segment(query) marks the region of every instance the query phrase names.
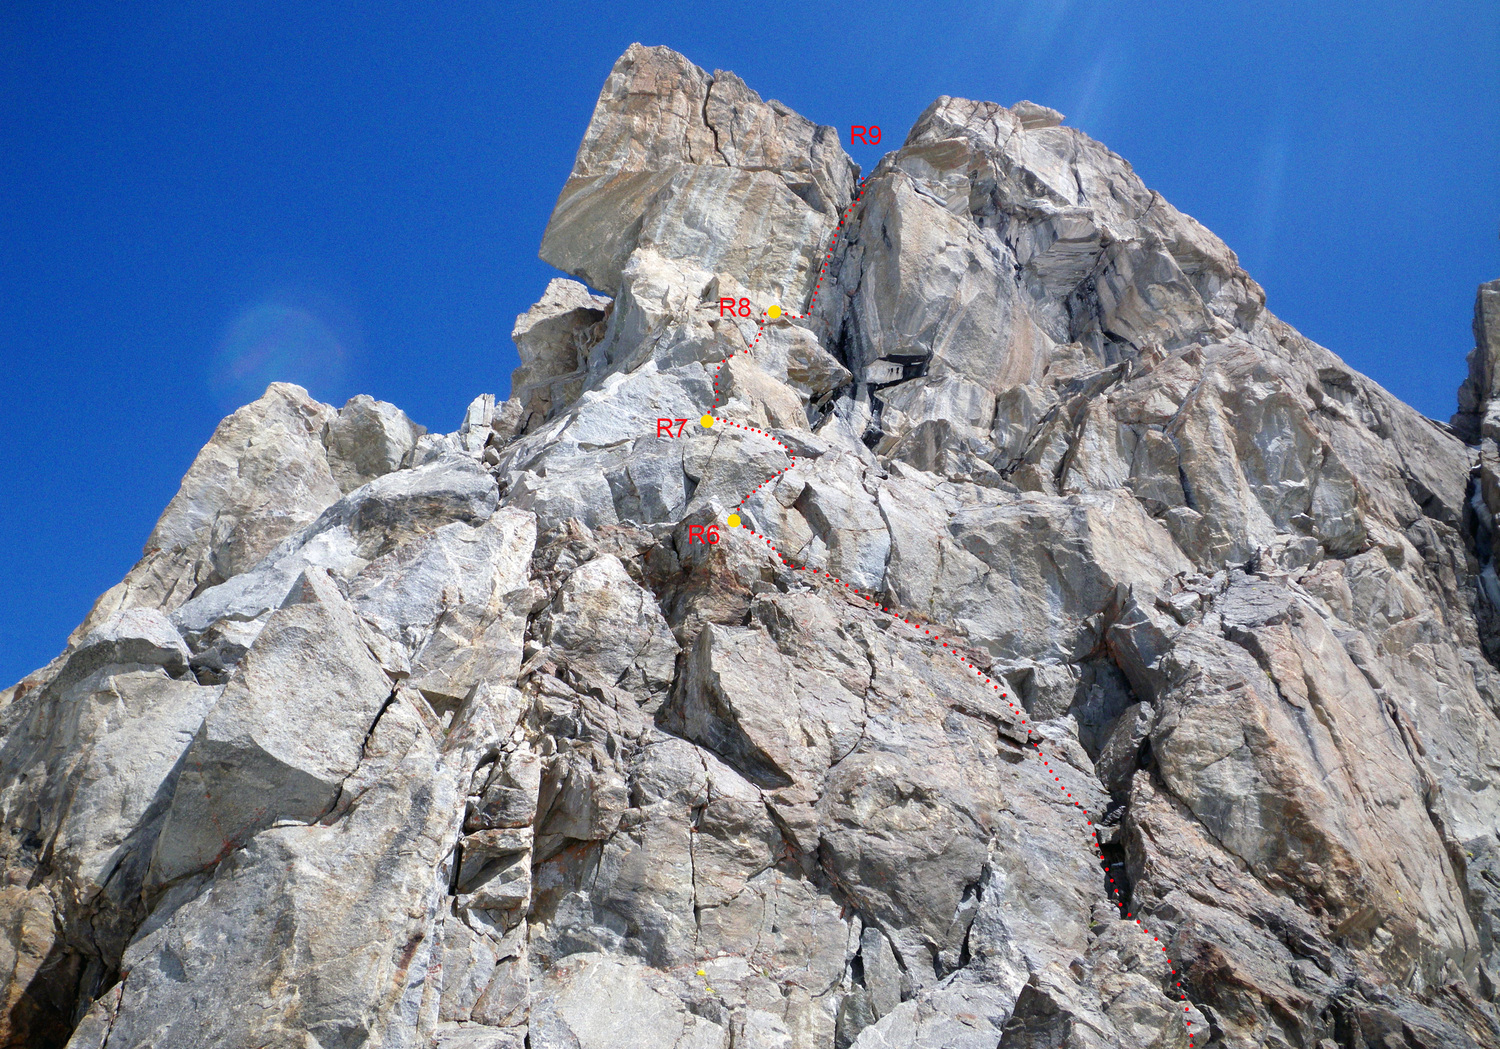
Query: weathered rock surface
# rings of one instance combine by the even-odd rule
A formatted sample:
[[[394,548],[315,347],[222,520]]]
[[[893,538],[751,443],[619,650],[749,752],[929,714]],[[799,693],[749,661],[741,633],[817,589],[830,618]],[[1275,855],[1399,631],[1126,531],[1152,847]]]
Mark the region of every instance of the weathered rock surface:
[[[356,395],[326,425],[324,440],[331,470],[342,491],[347,492],[406,465],[425,428],[411,422],[399,408],[386,402],[377,401],[366,395]]]
[[[315,402],[299,387],[275,382],[261,399],[225,419],[191,466],[179,490],[147,540],[145,556],[121,582],[101,597],[75,637],[115,611],[140,606],[170,611],[203,590],[247,570],[287,536],[311,522],[340,495],[323,443],[323,432],[338,415],[331,407]]]
[[[542,256],[588,284],[557,278],[513,330],[521,359],[507,402],[481,393],[453,434],[426,434],[393,406],[358,397],[337,411],[281,384],[225,421],[194,464],[128,578],[104,596],[57,660],[0,695],[0,1045],[735,1049],[1500,1046],[1500,628],[1493,543],[1500,488],[1500,283],[1481,288],[1470,369],[1451,428],[1422,417],[1275,318],[1229,248],[1142,184],[1127,163],[1044,107],[939,98],[862,185],[850,161],[832,132],[664,48],[631,47],[609,77],[545,236]],[[751,298],[757,317],[720,316],[720,297]],[[724,523],[731,508],[781,552]],[[758,320],[772,303],[803,319]]]

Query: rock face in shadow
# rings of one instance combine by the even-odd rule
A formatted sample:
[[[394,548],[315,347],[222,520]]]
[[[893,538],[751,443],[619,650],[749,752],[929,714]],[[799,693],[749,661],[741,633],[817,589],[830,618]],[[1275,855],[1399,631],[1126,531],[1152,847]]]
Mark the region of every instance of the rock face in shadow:
[[[191,468],[134,570],[101,599],[59,658],[0,695],[0,1046],[745,1048],[1500,1046],[1500,686],[1493,520],[1500,511],[1500,287],[1481,288],[1470,369],[1451,428],[1424,418],[1275,318],[1228,246],[1142,184],[1127,163],[1044,107],[940,98],[864,181],[834,133],[669,50],[635,45],[611,72],[542,242],[543,257],[581,280],[554,279],[513,332],[522,360],[506,402],[481,394],[453,434],[426,433],[393,406],[358,397],[338,411],[282,384],[226,420]]]

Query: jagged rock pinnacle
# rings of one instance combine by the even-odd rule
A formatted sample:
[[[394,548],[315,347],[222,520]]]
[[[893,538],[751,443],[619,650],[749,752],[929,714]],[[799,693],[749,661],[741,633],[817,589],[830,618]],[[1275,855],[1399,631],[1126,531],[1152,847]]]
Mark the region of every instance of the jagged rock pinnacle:
[[[1126,162],[1043,106],[939,98],[865,179],[829,130],[665,48],[631,47],[611,71],[542,241],[542,257],[580,280],[554,279],[513,330],[521,360],[507,401],[479,395],[454,434],[423,433],[394,406],[357,397],[339,410],[279,383],[223,423],[190,469],[135,569],[101,599],[56,661],[0,695],[1,1045],[90,1047],[434,1046],[449,1049],[1030,1047],[1500,1046],[1494,1005],[1500,885],[1500,591],[1491,556],[1497,493],[1494,285],[1481,290],[1476,350],[1452,428],[1426,419],[1275,318],[1228,246],[1144,185]]]

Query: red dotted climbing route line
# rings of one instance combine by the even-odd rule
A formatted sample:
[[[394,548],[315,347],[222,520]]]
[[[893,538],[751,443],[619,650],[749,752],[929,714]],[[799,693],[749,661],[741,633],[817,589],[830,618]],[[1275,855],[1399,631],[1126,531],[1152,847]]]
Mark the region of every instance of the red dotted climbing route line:
[[[792,320],[804,320],[810,317],[815,307],[825,279],[827,267],[832,257],[839,238],[849,217],[862,199],[865,180],[861,180],[854,197],[841,216],[835,228],[820,266],[814,288],[805,313],[798,314],[779,309],[777,316]],[[765,333],[768,320],[772,319],[763,311],[753,340],[748,346],[729,355],[720,361],[714,372],[713,384],[715,397],[708,410],[709,415],[722,404],[723,396],[719,383],[719,378],[723,368],[733,357],[742,354],[749,355],[757,348]],[[754,431],[773,440],[777,440],[765,431]],[[714,416],[715,422],[731,422],[718,417]],[[783,442],[777,441],[791,455],[791,451]],[[794,466],[796,456],[792,456]]]
[[[763,542],[777,559],[787,567],[831,582],[930,639],[939,643],[948,653],[975,673],[979,681],[995,690],[1010,709],[1026,732],[1026,741],[1070,803],[1083,814],[1089,829],[1091,850],[1102,863],[1103,855],[1098,829],[1088,810],[1062,783],[1061,776],[1046,757],[1022,709],[1018,708],[1001,686],[959,651],[957,647],[942,639],[941,633],[882,602],[879,598],[852,585],[824,569],[797,563],[783,556],[771,539],[747,525],[741,525],[743,531]],[[1127,911],[1124,916],[1153,939],[1162,951],[1175,983],[1176,990],[1187,1014],[1190,1010],[1180,976],[1164,944],[1133,914]],[[1120,891],[1106,867],[1106,877],[1117,900]],[[1193,1044],[1192,1022],[1184,1016],[1190,1048]]]
[[[976,674],[978,680],[996,691],[1025,729],[1026,741],[1067,800],[1082,813],[1089,829],[1090,849],[1104,865],[1103,846],[1097,826],[1087,808],[1072,795],[1046,756],[1022,709],[1017,706],[999,684],[942,637],[942,630],[937,631],[823,569],[796,563],[782,555],[771,539],[740,521],[740,529],[764,543],[775,557],[786,567],[832,583],[935,642]],[[749,498],[797,466],[797,456],[787,444],[766,430],[711,414],[723,403],[718,377],[724,367],[735,355],[752,353],[763,339],[770,316],[763,311],[754,340],[747,347],[729,355],[719,362],[713,381],[715,398],[707,413],[715,424],[722,424],[769,439],[787,453],[789,465],[765,478],[739,500],[734,509],[739,511]],[[794,314],[779,310],[779,316],[794,320],[806,319],[812,314],[825,279],[827,267],[846,223],[863,196],[866,182],[862,180],[852,201],[842,214],[829,242],[805,314]],[[1185,1014],[1191,1011],[1181,977],[1164,944],[1134,915],[1117,902],[1125,917],[1153,939],[1163,952]],[[1105,865],[1105,871],[1112,893],[1118,902],[1121,890]],[[1194,1045],[1191,1020],[1184,1015],[1189,1047]]]

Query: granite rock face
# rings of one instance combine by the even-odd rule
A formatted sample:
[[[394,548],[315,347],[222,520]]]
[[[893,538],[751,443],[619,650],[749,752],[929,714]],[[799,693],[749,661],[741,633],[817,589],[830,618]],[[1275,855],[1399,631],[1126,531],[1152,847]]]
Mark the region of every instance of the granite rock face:
[[[0,1046],[712,1048],[1500,1046],[1500,636],[1493,538],[1500,501],[1500,285],[1481,288],[1471,368],[1452,427],[1425,419],[1275,318],[1230,249],[1049,108],[940,98],[863,182],[834,133],[664,48],[631,47],[611,73],[544,238],[543,257],[586,283],[555,279],[513,332],[521,357],[509,400],[478,396],[454,434],[426,434],[393,406],[358,397],[338,411],[282,384],[226,420],[193,465],[134,570],[100,601],[57,660],[0,695]],[[720,298],[751,299],[752,317],[721,313]]]

